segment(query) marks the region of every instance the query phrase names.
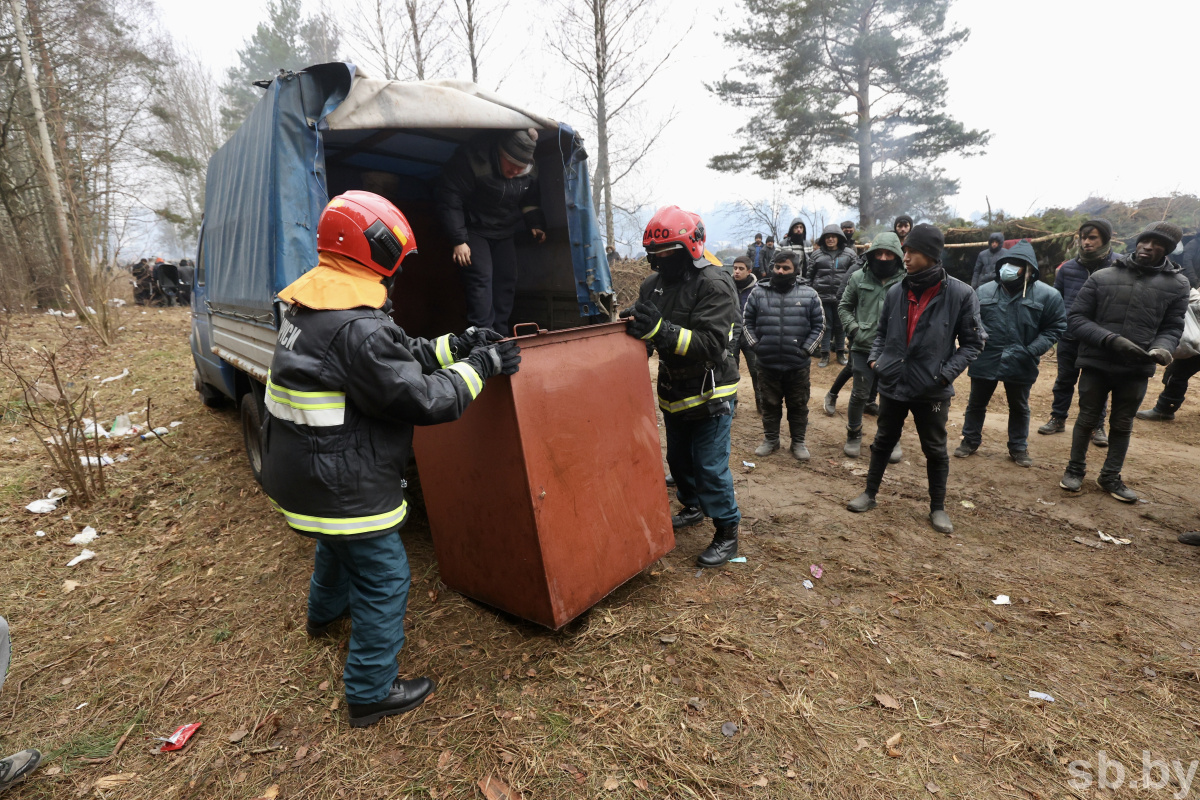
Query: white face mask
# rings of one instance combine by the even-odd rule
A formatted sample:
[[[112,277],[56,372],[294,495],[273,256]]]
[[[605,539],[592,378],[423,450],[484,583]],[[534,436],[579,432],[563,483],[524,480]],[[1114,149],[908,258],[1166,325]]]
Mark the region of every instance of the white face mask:
[[[1005,264],[999,268],[999,276],[1001,281],[1007,283],[1017,280],[1020,276],[1021,268],[1011,264]]]

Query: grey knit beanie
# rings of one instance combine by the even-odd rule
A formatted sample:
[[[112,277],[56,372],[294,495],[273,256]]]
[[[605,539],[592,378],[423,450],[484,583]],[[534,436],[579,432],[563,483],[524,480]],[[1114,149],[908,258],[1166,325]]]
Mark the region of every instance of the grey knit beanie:
[[[499,146],[502,152],[512,160],[520,164],[525,165],[532,163],[538,137],[538,133],[534,128],[510,131],[499,140]]]
[[[1150,225],[1139,234],[1135,242],[1135,246],[1148,238],[1154,238],[1160,240],[1164,245],[1168,254],[1172,253],[1181,241],[1183,233],[1182,229],[1178,226],[1166,221],[1160,221]]]

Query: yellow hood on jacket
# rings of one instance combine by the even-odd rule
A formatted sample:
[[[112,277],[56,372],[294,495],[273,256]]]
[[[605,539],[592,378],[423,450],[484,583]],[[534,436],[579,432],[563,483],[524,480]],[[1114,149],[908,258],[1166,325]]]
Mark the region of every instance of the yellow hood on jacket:
[[[278,293],[279,298],[287,303],[298,304],[314,310],[343,310],[360,307],[382,308],[387,298],[387,291],[381,282],[381,275],[351,259],[336,253],[320,252],[318,265]]]

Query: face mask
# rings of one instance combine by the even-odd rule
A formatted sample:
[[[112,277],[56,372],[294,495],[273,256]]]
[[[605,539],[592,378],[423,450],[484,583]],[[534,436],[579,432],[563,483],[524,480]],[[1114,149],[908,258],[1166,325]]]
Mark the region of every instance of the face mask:
[[[773,289],[779,291],[789,291],[796,283],[797,277],[794,271],[793,273],[784,274],[772,273],[770,280],[770,284]]]
[[[889,278],[897,273],[901,263],[899,259],[885,260],[871,258],[868,264],[870,270],[876,277],[882,280]]]
[[[1010,283],[1020,278],[1021,268],[1010,264],[1005,264],[999,268],[999,275],[1001,282]]]
[[[685,275],[688,268],[692,263],[691,258],[681,249],[673,249],[664,254],[653,256],[652,265],[668,282],[674,282],[682,279]]]

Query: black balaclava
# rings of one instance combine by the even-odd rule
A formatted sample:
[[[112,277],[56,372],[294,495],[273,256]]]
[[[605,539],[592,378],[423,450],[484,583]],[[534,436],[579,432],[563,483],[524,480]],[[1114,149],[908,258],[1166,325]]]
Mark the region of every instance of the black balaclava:
[[[873,255],[868,257],[868,267],[875,276],[877,278],[882,281],[894,276],[901,267],[902,263],[901,259],[894,258],[890,260],[877,259]]]
[[[693,267],[693,261],[684,248],[676,248],[660,254],[654,254],[647,256],[653,269],[659,273],[667,283],[677,283],[685,279],[687,275],[687,271]]]
[[[790,228],[785,238],[788,243],[794,246],[804,246],[806,239],[806,228],[803,222],[798,222]],[[793,232],[797,225],[800,229],[799,232]]]
[[[772,271],[770,278],[770,285],[772,289],[781,292],[786,292],[791,290],[795,285],[797,281],[797,275],[794,269],[792,273],[782,274]]]

